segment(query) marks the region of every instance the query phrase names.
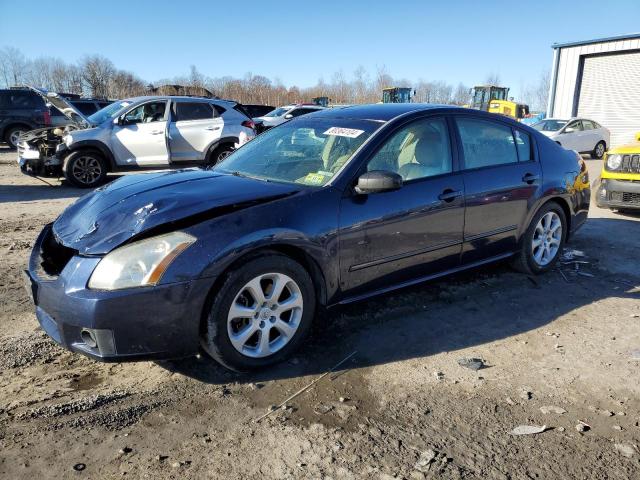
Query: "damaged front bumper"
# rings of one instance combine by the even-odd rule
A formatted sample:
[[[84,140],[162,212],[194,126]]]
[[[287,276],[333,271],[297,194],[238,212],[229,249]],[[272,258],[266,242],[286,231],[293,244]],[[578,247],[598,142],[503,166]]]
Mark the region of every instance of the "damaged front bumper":
[[[31,147],[28,143],[23,142],[18,145],[17,154],[17,162],[22,172],[27,175],[34,176],[43,176],[58,177],[62,175],[63,154],[66,148],[65,144],[60,144],[57,149],[55,155],[47,157],[42,155],[40,151]]]
[[[68,349],[101,361],[121,361],[180,357],[197,353],[199,348],[200,328],[203,309],[212,279],[201,279],[148,287],[110,291],[91,290],[87,286],[90,276],[102,257],[82,256],[63,246],[49,247],[53,236],[51,223],[40,234],[33,249],[25,276],[26,287],[35,305],[36,315],[41,326],[54,341]],[[61,258],[58,272],[51,272],[51,264],[55,255]],[[49,274],[42,267],[48,263]]]
[[[619,180],[607,178],[603,178],[596,193],[596,202],[599,208],[624,209],[640,209],[640,180]]]

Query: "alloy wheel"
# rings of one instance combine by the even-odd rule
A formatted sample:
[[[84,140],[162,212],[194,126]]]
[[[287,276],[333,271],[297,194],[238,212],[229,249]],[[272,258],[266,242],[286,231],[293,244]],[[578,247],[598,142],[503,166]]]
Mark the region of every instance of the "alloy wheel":
[[[597,159],[598,158],[602,158],[605,152],[605,147],[603,143],[598,143],[598,145],[596,147],[596,151],[595,151]]]
[[[102,167],[99,161],[95,157],[87,156],[81,156],[74,161],[72,167],[72,175],[78,182],[86,185],[90,185],[96,182],[102,176]]]
[[[239,353],[252,358],[264,358],[276,353],[289,343],[296,333],[301,323],[303,311],[303,299],[300,287],[291,277],[281,273],[265,273],[254,278],[243,286],[233,300],[227,316],[227,332],[232,345]]]
[[[535,229],[532,241],[531,249],[534,261],[540,266],[544,267],[553,261],[558,253],[561,244],[563,232],[562,229],[562,222],[558,214],[554,211],[550,211],[541,217]]]
[[[19,139],[21,135],[25,133],[24,131],[20,130],[14,130],[10,133],[9,138],[9,142],[12,146],[17,147],[18,145]]]
[[[227,158],[232,152],[232,150],[224,150],[220,152],[217,157],[216,163],[218,163]]]

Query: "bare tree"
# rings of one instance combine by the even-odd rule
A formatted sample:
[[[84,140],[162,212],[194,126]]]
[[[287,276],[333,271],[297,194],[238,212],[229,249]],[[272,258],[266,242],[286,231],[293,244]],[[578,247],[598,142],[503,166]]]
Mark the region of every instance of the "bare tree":
[[[459,83],[454,92],[452,97],[451,102],[456,105],[464,105],[470,103],[470,98],[469,87],[465,86],[463,83]]]
[[[27,67],[28,63],[23,54],[16,47],[7,46],[0,50],[0,77],[5,87],[9,87],[13,85],[18,85],[24,83],[26,79]]]
[[[82,76],[87,88],[87,92],[94,97],[108,97],[109,91],[109,86],[111,79],[115,72],[115,66],[110,60],[100,55],[85,56],[81,61],[80,65]]]

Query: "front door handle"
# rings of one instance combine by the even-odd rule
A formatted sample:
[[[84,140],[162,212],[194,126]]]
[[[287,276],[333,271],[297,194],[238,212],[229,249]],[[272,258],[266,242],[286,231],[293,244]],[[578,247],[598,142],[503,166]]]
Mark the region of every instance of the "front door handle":
[[[445,202],[451,202],[457,198],[458,197],[462,195],[462,191],[455,191],[451,189],[445,189],[438,197],[438,199]]]
[[[152,131],[151,134],[154,135],[158,135],[164,133],[163,131]]]
[[[527,173],[522,177],[522,181],[528,184],[532,184],[538,180],[539,180],[540,176],[529,173]]]

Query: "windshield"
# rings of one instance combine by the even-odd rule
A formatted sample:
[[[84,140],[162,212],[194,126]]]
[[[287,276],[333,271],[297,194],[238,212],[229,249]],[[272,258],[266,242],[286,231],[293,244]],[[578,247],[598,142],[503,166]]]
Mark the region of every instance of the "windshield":
[[[280,107],[263,116],[268,117],[276,117],[284,115],[287,111],[291,109],[293,107]]]
[[[364,120],[330,119],[313,119],[300,117],[300,119],[267,131],[238,150],[212,169],[216,171],[267,180],[289,183],[295,183],[312,186],[325,186],[351,158],[355,152],[381,124],[377,122]]]
[[[534,124],[532,127],[539,131],[558,131],[566,125],[568,121],[566,120],[547,120]]]
[[[99,110],[93,114],[88,117],[88,120],[95,125],[101,124],[109,119],[115,118],[121,110],[131,104],[131,102],[125,101],[117,101]]]

